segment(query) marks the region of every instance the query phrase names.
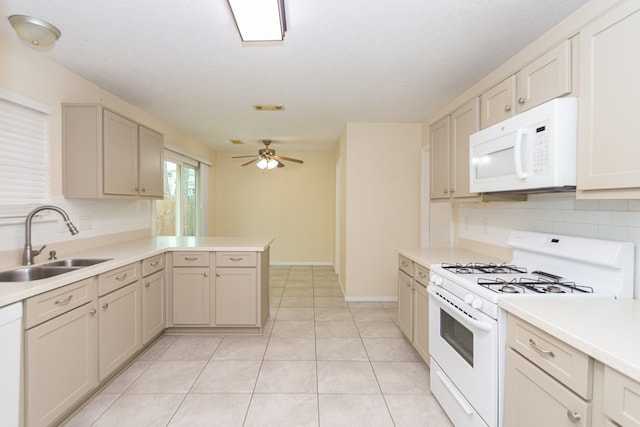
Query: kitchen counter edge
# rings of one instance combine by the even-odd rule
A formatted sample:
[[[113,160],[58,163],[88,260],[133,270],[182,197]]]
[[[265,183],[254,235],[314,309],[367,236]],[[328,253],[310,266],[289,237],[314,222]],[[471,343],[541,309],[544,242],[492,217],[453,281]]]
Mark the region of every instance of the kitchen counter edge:
[[[597,298],[547,299],[537,299],[517,298],[504,299],[499,302],[501,308],[583,352],[638,382],[640,382],[640,340],[633,336],[640,328],[640,301],[633,299],[610,299],[595,297]]]
[[[188,237],[158,236],[125,241],[111,245],[92,248],[79,252],[65,254],[58,259],[85,258],[108,258],[108,261],[49,278],[40,280],[25,282],[0,282],[0,307],[25,300],[30,297],[124,266],[162,253],[180,251],[198,251],[217,252],[221,251],[254,252],[264,252],[272,243],[274,238],[220,237]],[[45,264],[52,261],[42,261],[35,265]],[[23,266],[16,266],[5,270],[19,268]]]

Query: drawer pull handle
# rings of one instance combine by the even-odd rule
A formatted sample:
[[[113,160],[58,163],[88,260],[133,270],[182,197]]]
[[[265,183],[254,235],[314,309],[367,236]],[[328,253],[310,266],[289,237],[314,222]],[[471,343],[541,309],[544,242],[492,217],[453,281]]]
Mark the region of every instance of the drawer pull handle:
[[[92,309],[88,312],[92,315],[95,315],[97,311],[96,309]]]
[[[68,296],[68,297],[56,300],[55,303],[57,305],[64,305],[70,302],[73,297],[73,294],[72,294]]]
[[[198,259],[198,257],[185,257],[183,258],[187,261],[197,261]]]
[[[121,281],[126,279],[128,275],[129,274],[125,273],[115,277],[116,280]]]
[[[243,257],[230,257],[229,259],[232,261],[242,261],[243,259]]]
[[[145,285],[146,288],[149,288],[150,286],[150,282],[146,282]]]
[[[100,306],[104,309],[107,309],[109,305],[108,303],[104,303]]]
[[[533,348],[538,352],[544,355],[548,356],[552,358],[556,356],[555,355],[552,350],[546,350],[539,347],[537,345],[533,339],[529,339],[529,343],[532,348]]]
[[[151,261],[150,266],[154,267],[158,265],[160,263],[158,262],[160,261],[156,260],[152,262]]]
[[[571,422],[575,423],[581,420],[581,415],[577,412],[569,410],[567,410],[567,416]]]

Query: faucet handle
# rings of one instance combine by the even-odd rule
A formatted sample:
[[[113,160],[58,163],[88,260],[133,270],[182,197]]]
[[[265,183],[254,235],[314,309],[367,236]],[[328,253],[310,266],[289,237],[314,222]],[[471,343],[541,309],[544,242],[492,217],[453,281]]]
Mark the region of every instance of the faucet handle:
[[[32,256],[34,257],[40,254],[46,247],[46,245],[44,245],[38,250],[32,250]]]

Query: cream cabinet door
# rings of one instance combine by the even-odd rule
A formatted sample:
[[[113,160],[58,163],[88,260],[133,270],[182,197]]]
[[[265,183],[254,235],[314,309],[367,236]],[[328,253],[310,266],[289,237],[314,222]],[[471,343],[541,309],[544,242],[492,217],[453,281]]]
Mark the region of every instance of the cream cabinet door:
[[[125,195],[138,196],[138,128],[137,124],[106,109],[103,112],[103,131],[104,193],[114,195]]]
[[[451,176],[451,196],[457,198],[477,196],[479,194],[470,192],[469,136],[479,130],[479,99],[475,98],[455,111],[451,115],[451,141],[452,149],[450,153],[452,157]]]
[[[506,360],[505,389],[505,413],[504,426],[531,427],[549,426],[560,427],[584,427],[591,426],[591,404],[584,401],[569,390],[512,349],[508,347]]]
[[[447,116],[430,126],[431,182],[431,199],[448,199],[450,195],[450,117]]]
[[[163,197],[163,135],[141,126],[138,133],[139,137],[139,192],[140,196],[153,197]]]
[[[164,271],[159,271],[143,279],[142,296],[142,341],[143,345],[149,342],[163,331],[165,327],[165,289]]]
[[[234,325],[259,326],[258,321],[258,286],[255,268],[230,268],[217,268],[215,280],[215,322],[216,326]]]
[[[121,366],[142,347],[141,332],[141,293],[140,280],[101,297],[98,301],[98,344],[99,376],[100,380],[104,379]]]
[[[587,25],[580,33],[580,75],[578,170],[577,190],[622,189],[640,189],[640,146],[637,127],[638,111],[636,101],[640,96],[640,56],[637,51],[640,44],[640,1],[632,0],[626,2]]]
[[[424,361],[429,365],[429,297],[425,286],[419,283],[415,283],[414,318],[414,346]]]
[[[176,326],[191,325],[210,325],[211,288],[209,273],[210,269],[207,267],[195,267],[175,268],[174,266],[172,274],[172,324]]]
[[[413,308],[414,300],[413,279],[404,272],[399,270],[398,273],[398,326],[410,341],[413,341]]]
[[[517,76],[513,75],[482,94],[480,98],[481,108],[481,127],[485,128],[504,120],[514,115],[516,110],[516,88]]]
[[[25,332],[25,395],[26,425],[32,427],[53,425],[57,418],[98,385],[96,328],[97,320],[95,302],[80,307],[39,325]]]
[[[520,112],[527,110],[550,100],[570,93],[572,89],[571,82],[571,40],[567,40],[544,54],[526,66],[522,68],[518,75],[517,81],[518,87],[517,95],[518,99],[517,110]]]

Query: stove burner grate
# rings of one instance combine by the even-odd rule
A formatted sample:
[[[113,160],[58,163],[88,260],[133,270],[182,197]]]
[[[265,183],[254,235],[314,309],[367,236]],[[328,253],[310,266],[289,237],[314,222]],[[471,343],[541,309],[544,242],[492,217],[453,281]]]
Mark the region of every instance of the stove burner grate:
[[[573,282],[563,282],[551,281],[540,278],[536,279],[526,278],[515,278],[507,282],[500,278],[491,279],[483,278],[478,278],[477,283],[486,288],[498,293],[523,293],[527,290],[539,293],[594,293],[593,288],[588,286],[577,285]]]
[[[445,269],[453,272],[456,274],[522,274],[527,273],[527,269],[519,266],[508,264],[480,263],[469,263],[465,264],[455,263],[452,264],[444,263],[440,266]]]

